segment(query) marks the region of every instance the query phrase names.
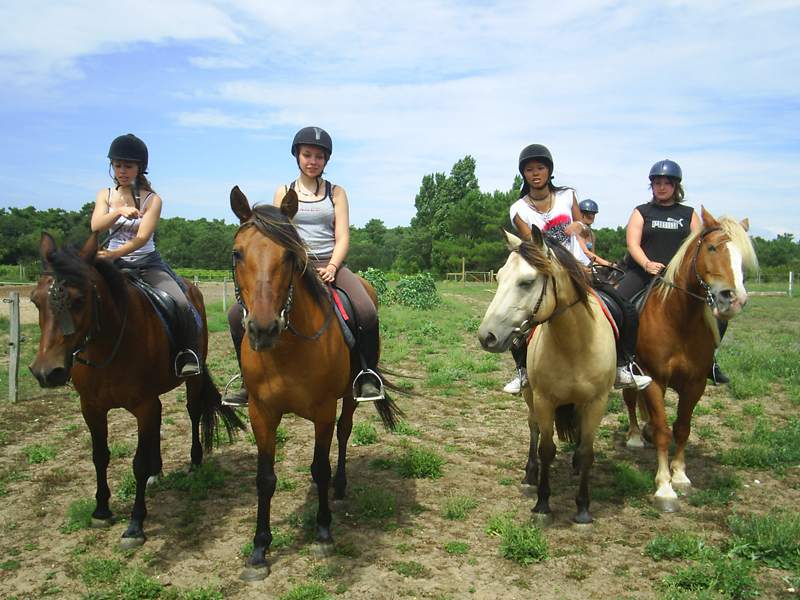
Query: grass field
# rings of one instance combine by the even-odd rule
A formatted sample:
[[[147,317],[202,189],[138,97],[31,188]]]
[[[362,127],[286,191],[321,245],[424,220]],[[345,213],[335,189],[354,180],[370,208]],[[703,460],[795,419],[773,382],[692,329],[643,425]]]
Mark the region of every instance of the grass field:
[[[129,414],[116,410],[110,418],[112,508],[120,520],[108,530],[88,529],[95,489],[87,431],[81,419],[76,394],[71,389],[43,392],[21,371],[21,403],[0,405],[0,588],[6,598],[329,598],[626,598],[792,598],[800,585],[800,522],[796,510],[800,497],[800,303],[796,298],[755,296],[729,328],[718,358],[733,382],[728,387],[709,387],[696,410],[686,461],[695,487],[676,514],[660,514],[650,503],[656,459],[652,450],[628,451],[623,444],[627,418],[620,396],[614,393],[598,436],[592,486],[594,524],[587,532],[570,526],[577,483],[570,471],[570,449],[560,445],[553,472],[554,525],[541,531],[529,519],[534,499],[520,486],[529,437],[523,400],[499,391],[512,373],[511,358],[480,351],[475,332],[494,289],[489,284],[440,284],[443,303],[430,312],[389,305],[380,309],[385,365],[403,374],[395,382],[416,394],[396,398],[407,416],[396,434],[384,431],[370,406],[359,407],[349,450],[348,500],[334,507],[335,557],[315,560],[308,539],[317,501],[309,477],[313,438],[311,424],[287,415],[279,429],[278,490],[273,501],[272,573],[263,583],[247,584],[237,580],[252,539],[255,517],[255,451],[252,434],[219,446],[201,470],[188,477],[189,426],[180,389],[164,397],[163,442],[164,478],[148,492],[147,544],[128,554],[116,549],[133,501],[130,464],[136,444],[135,423]],[[220,301],[208,307],[212,342],[208,365],[220,387],[237,370]],[[26,325],[23,365],[31,361],[39,329]],[[7,341],[8,322],[0,318],[0,345]],[[668,393],[667,412],[674,415],[676,397]]]

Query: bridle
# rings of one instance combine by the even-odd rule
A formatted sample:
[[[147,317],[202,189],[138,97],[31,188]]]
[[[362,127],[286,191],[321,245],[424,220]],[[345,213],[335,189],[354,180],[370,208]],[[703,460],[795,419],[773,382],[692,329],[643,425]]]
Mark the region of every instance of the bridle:
[[[110,354],[106,359],[99,363],[80,356],[93,339],[92,333],[101,331],[100,312],[100,298],[96,285],[92,282],[92,294],[93,298],[91,323],[84,337],[74,346],[70,353],[76,362],[94,368],[104,368],[112,362],[118,353],[126,326],[128,314],[128,302],[126,302],[120,330]],[[72,303],[64,281],[51,272],[45,272],[44,275],[50,275],[53,279],[48,287],[47,300],[51,311],[58,324],[64,338],[75,333],[76,329],[71,313]]]
[[[700,295],[679,286],[661,277],[660,280],[663,284],[683,292],[692,297],[702,301],[712,310],[716,305],[716,301],[707,282],[702,278],[697,270],[697,261],[701,247],[705,237],[711,233],[717,231],[721,231],[722,227],[712,227],[703,230],[699,235],[691,262],[691,267],[697,282],[703,291],[705,295]]]
[[[296,255],[288,249],[291,258],[291,263],[289,283],[287,287],[286,298],[282,307],[279,313],[278,322],[281,330],[286,329],[299,338],[311,341],[316,341],[323,335],[330,325],[333,314],[333,307],[329,304],[324,323],[313,335],[306,335],[296,329],[290,319],[290,313],[293,306],[294,294],[294,273],[299,272]],[[247,306],[241,293],[241,289],[236,274],[238,255],[237,251],[233,249],[231,268],[235,299],[241,305],[246,319],[249,312]],[[242,225],[239,229],[251,222],[249,221]]]

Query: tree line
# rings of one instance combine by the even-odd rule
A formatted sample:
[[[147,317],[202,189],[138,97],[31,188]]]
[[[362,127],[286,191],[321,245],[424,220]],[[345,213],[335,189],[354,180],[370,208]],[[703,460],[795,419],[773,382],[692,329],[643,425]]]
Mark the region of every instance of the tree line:
[[[509,206],[517,199],[522,180],[517,175],[506,191],[482,192],[475,174],[476,162],[470,155],[454,163],[449,174],[435,173],[424,176],[415,199],[416,213],[408,226],[388,227],[379,219],[372,219],[362,227],[351,227],[348,263],[352,271],[365,270],[370,267],[399,274],[426,272],[441,276],[448,272],[460,271],[463,257],[467,271],[495,271],[505,260],[507,252],[500,233],[501,228],[511,229],[508,212]],[[58,209],[38,210],[33,207],[0,209],[0,265],[26,264],[35,272],[41,231],[47,231],[59,241],[80,246],[88,235],[93,203],[87,203],[77,211]],[[173,218],[161,218],[156,235],[157,247],[167,262],[176,268],[227,269],[230,265],[231,242],[237,226],[220,220]],[[756,236],[753,241],[765,279],[786,277],[786,271],[800,271],[800,245],[791,234],[784,234],[771,241]],[[613,261],[621,261],[626,252],[624,227],[596,229],[597,254]]]

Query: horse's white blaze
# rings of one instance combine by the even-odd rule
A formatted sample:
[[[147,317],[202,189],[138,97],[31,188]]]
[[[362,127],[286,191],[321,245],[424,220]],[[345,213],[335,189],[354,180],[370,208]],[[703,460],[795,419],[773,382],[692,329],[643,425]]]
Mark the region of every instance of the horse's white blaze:
[[[740,307],[747,303],[747,292],[744,285],[744,277],[743,258],[739,249],[733,244],[728,244],[728,249],[731,262],[731,268],[734,276],[736,300]]]

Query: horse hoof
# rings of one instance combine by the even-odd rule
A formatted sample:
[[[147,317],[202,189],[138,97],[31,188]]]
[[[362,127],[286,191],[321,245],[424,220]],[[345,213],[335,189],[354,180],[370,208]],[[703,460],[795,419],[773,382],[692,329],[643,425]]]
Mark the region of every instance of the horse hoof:
[[[113,518],[110,517],[106,519],[101,519],[93,517],[92,516],[90,526],[92,528],[101,529],[110,527],[113,523]]]
[[[153,485],[158,483],[159,481],[159,476],[157,475],[152,475],[147,479],[146,484],[146,488],[150,488]]]
[[[673,480],[672,483],[673,489],[677,492],[684,495],[688,494],[692,490],[692,485],[690,481],[677,481]]]
[[[540,528],[544,528],[549,526],[554,523],[554,518],[552,512],[544,513],[539,513],[533,512],[533,519]]]
[[[330,501],[331,509],[339,511],[346,507],[346,499],[343,495],[341,498],[334,498]]]
[[[573,521],[572,526],[574,530],[579,532],[588,533],[592,531],[593,527],[593,521],[585,522],[581,522]]]
[[[679,511],[679,502],[677,498],[667,497],[661,497],[655,496],[654,501],[655,507],[660,511],[666,513],[674,513]]]
[[[644,440],[639,436],[635,436],[627,439],[626,443],[626,447],[630,449],[642,449],[646,447]]]
[[[120,541],[119,548],[122,550],[129,550],[137,548],[141,546],[145,543],[145,537],[123,537]]]
[[[320,559],[327,558],[333,556],[335,552],[334,544],[330,542],[316,542],[312,544],[312,553],[316,559]]]
[[[270,573],[270,569],[267,563],[259,566],[246,566],[239,578],[241,581],[250,582],[260,581],[266,578]]]

